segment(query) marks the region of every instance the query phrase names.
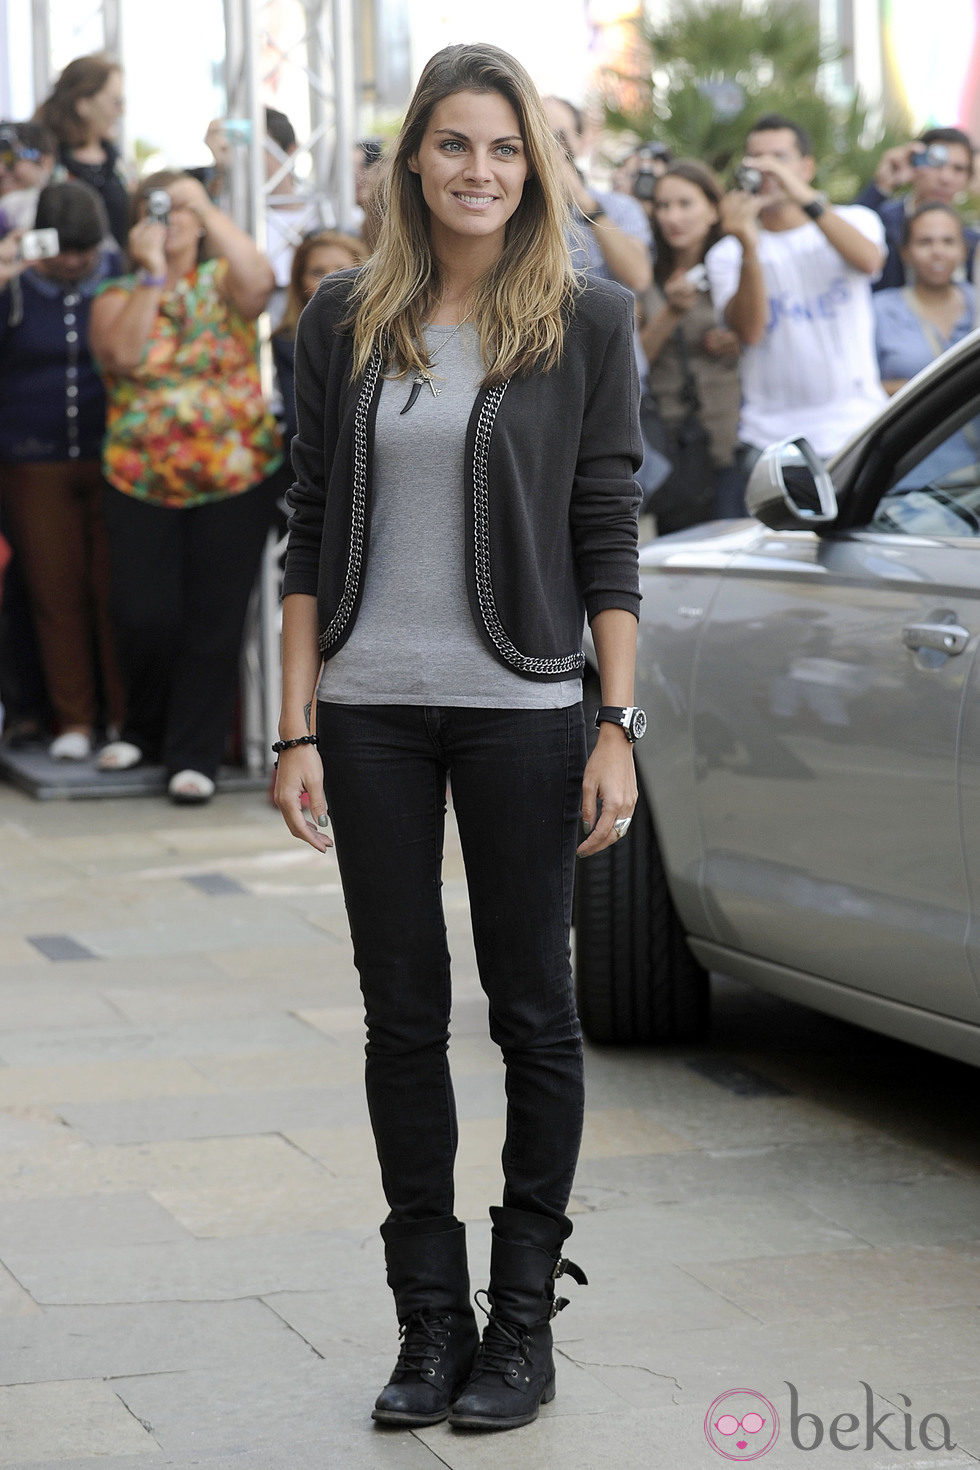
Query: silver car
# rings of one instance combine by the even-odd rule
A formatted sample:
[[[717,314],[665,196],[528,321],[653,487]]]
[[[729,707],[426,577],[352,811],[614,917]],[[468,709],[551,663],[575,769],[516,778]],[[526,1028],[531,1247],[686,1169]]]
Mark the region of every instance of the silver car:
[[[629,838],[579,865],[576,900],[576,979],[586,1034],[596,1041],[645,1042],[695,1038],[708,1023],[710,969],[896,1037],[980,1065],[980,409],[980,333],[976,333],[908,385],[825,469],[802,440],[769,448],[752,474],[747,497],[754,520],[719,523],[655,541],[643,549],[637,696],[651,723],[636,752],[642,795]]]

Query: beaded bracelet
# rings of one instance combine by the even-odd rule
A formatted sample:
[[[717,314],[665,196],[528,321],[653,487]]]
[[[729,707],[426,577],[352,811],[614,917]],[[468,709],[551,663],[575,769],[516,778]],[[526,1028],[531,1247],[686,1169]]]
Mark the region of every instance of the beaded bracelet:
[[[275,768],[278,769],[278,757],[280,752],[304,745],[318,746],[318,741],[315,735],[309,734],[289,740],[278,740],[272,744],[271,749],[276,755]]]

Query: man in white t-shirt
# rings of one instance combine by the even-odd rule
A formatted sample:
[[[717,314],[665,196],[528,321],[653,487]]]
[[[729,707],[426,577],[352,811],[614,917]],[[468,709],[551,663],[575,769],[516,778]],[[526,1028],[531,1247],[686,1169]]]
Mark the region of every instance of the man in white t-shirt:
[[[743,445],[757,452],[775,440],[805,435],[820,456],[833,455],[885,402],[875,355],[871,284],[885,261],[883,223],[872,210],[859,206],[834,207],[811,184],[817,168],[807,134],[789,119],[773,113],[759,120],[747,137],[743,163],[763,176],[750,205],[744,194],[729,196],[729,233],[707,254],[706,263],[714,305],[743,344],[742,377],[743,404],[738,435]],[[745,453],[742,462],[750,463],[756,455]]]

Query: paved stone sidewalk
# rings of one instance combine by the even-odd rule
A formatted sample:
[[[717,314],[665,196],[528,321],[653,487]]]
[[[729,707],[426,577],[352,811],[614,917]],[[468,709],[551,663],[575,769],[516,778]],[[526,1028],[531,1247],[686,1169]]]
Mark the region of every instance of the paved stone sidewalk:
[[[781,1416],[781,1435],[763,1462],[773,1470],[849,1464],[830,1429],[868,1470],[975,1465],[980,1457],[980,1183],[975,1073],[719,982],[717,1033],[703,1048],[662,1053],[589,1051],[589,1124],[574,1198],[574,1254],[593,1279],[558,1321],[559,1395],[535,1425],[505,1436],[463,1435],[441,1426],[414,1434],[372,1428],[367,1410],[393,1362],[395,1338],[376,1225],[384,1213],[362,1094],[361,1018],[335,863],[296,844],[257,795],[221,795],[204,810],[177,810],[155,799],[41,805],[0,786],[0,1468],[136,1470],[203,1465],[211,1470],[511,1470],[702,1470],[727,1463],[704,1439],[704,1414],[717,1395],[742,1386],[767,1397]],[[474,972],[458,846],[449,835],[445,892],[457,972],[453,1054],[461,1121],[458,1213],[470,1223],[475,1285],[485,1276],[488,1204],[498,1198],[503,1083]],[[922,1446],[923,1415],[944,1415],[957,1449]],[[866,1450],[865,1381],[879,1428]],[[799,1393],[797,1437],[813,1450],[792,1443],[790,1382]]]

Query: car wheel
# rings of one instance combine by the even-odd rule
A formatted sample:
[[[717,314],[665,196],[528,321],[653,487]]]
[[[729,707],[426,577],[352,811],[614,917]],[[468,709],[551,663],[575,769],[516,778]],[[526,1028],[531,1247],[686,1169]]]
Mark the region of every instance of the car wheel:
[[[576,987],[579,1011],[586,1037],[597,1043],[648,1043],[694,1040],[706,1031],[709,1015],[709,976],[690,951],[668,889],[650,807],[641,788],[629,834],[601,852],[578,862],[575,893]]]

